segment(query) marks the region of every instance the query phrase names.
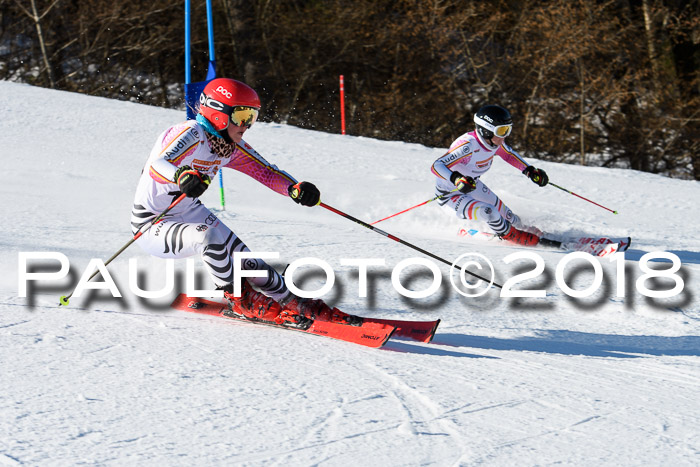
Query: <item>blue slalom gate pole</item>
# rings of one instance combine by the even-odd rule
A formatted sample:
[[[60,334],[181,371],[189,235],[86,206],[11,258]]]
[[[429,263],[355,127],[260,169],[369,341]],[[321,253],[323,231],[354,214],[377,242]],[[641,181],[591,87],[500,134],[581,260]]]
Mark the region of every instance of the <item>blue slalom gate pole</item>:
[[[206,0],[207,27],[209,60],[205,81],[193,83],[191,81],[191,0],[185,0],[185,98],[187,119],[194,119],[196,116],[196,110],[199,96],[208,82],[216,78],[215,44],[214,39],[213,14],[212,1]],[[223,184],[223,175],[220,169],[219,174],[220,198],[222,210],[225,210],[225,200]]]

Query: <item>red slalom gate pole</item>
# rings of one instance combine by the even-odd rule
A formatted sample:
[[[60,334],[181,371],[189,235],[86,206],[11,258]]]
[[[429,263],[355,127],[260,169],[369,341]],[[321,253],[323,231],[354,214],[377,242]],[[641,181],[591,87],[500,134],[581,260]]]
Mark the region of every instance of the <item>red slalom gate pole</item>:
[[[459,268],[449,261],[399,238],[345,213],[322,202],[318,205],[330,211],[354,222],[364,227],[374,231],[388,238],[411,248],[421,253],[459,270]],[[496,283],[482,277],[465,269],[464,271],[472,276],[485,282],[490,283],[498,288],[502,288],[502,286]]]
[[[339,85],[340,87],[340,100],[341,122],[341,134],[344,135],[346,134],[345,127],[345,108],[344,101],[345,103],[344,88],[344,76],[340,75]]]
[[[140,230],[122,247],[111,257],[103,265],[106,266],[146,232],[154,225],[161,221],[165,215],[187,196],[183,193],[176,199],[162,212],[147,225],[145,229]],[[70,299],[74,292],[73,290],[69,295],[60,297],[59,306],[68,306]],[[89,281],[99,273],[99,269],[92,274],[88,280]]]

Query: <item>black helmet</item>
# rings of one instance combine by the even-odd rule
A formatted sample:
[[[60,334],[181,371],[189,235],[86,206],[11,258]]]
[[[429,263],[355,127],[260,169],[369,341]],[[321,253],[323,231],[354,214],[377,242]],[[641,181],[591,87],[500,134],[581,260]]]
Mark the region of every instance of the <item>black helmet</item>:
[[[496,105],[486,105],[478,110],[474,117],[477,131],[484,140],[491,142],[491,138],[495,135],[499,137],[506,137],[511,133],[512,127],[512,119],[510,113],[503,107]]]

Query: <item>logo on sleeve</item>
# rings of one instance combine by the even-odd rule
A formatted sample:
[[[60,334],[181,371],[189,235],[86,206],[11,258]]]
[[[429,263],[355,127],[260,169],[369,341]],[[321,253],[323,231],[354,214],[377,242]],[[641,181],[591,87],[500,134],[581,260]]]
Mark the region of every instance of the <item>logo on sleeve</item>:
[[[169,161],[177,159],[191,147],[199,142],[199,138],[196,136],[196,132],[191,129],[185,132],[178,138],[170,143],[165,150],[165,159]]]

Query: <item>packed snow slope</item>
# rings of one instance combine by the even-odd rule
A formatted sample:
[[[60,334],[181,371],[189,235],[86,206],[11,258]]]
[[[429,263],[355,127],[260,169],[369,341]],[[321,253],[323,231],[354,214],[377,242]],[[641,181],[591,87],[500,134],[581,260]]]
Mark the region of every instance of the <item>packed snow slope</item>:
[[[482,179],[527,222],[555,236],[569,234],[632,236],[633,242],[624,259],[600,258],[603,283],[596,287],[593,264],[561,251],[510,247],[495,241],[458,238],[457,231],[467,225],[431,203],[381,223],[378,227],[450,261],[465,253],[481,253],[493,264],[499,285],[516,277],[512,290],[546,290],[546,297],[507,298],[495,286],[480,297],[463,297],[450,283],[450,267],[431,259],[443,279],[436,293],[424,298],[405,298],[392,286],[391,273],[399,262],[424,255],[320,207],[303,208],[237,172],[224,171],[226,211],[220,210],[218,182],[201,197],[254,251],[279,253],[275,268],[310,256],[331,265],[336,282],[323,299],[343,310],[366,316],[402,319],[443,319],[431,344],[393,339],[381,350],[293,332],[171,310],[168,305],[175,292],[161,299],[140,299],[130,290],[129,259],[137,259],[139,287],[156,291],[166,286],[166,261],[149,257],[134,244],[107,267],[122,296],[115,299],[108,290],[90,291],[59,308],[58,297],[71,291],[92,258],[107,259],[130,239],[129,218],[133,192],[147,156],[160,131],[184,118],[180,112],[0,81],[2,168],[0,318],[0,464],[7,465],[463,465],[697,465],[700,461],[700,291],[699,184],[631,171],[563,165],[529,159],[546,170],[553,182],[620,212],[617,216],[552,187],[539,188],[499,159]],[[313,181],[321,190],[323,202],[369,223],[433,197],[430,165],[445,149],[309,131],[278,124],[256,123],[245,139],[269,160],[301,180]],[[70,261],[70,275],[62,281],[30,281],[28,297],[19,297],[20,252],[61,253]],[[434,279],[426,266],[411,266],[398,275],[404,288],[426,291]],[[643,255],[669,251],[683,263],[670,279],[643,279],[643,268],[668,269],[673,263]],[[341,265],[341,259],[384,259],[384,266],[370,266],[367,297],[360,296],[358,267]],[[295,277],[297,285],[311,291],[326,283],[320,268],[308,266]],[[52,273],[60,269],[56,260],[28,260],[30,271]],[[646,297],[639,291],[667,291],[682,279],[683,292],[671,298]],[[176,286],[184,291],[186,260],[175,264]],[[198,258],[195,269],[200,288],[212,288]],[[579,299],[567,295],[565,287],[593,294]],[[543,272],[523,254],[542,257]],[[518,149],[518,127],[509,140]],[[561,266],[565,284],[555,279]],[[454,128],[455,137],[469,128]]]

